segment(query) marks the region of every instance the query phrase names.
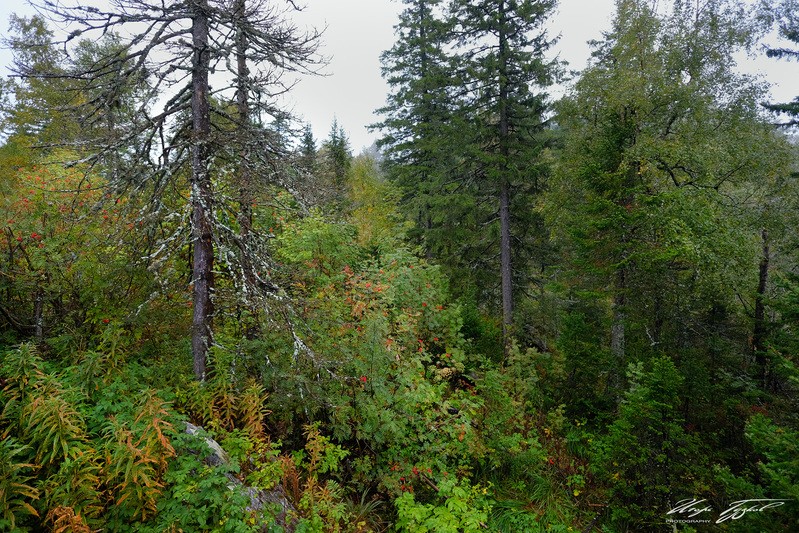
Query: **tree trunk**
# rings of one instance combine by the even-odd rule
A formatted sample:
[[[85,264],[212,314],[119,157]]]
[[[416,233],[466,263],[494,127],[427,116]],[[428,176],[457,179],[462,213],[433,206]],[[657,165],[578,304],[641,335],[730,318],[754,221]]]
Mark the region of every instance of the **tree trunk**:
[[[44,291],[41,286],[36,289],[34,304],[34,320],[35,338],[37,343],[42,343],[44,334]],[[45,280],[41,280],[42,284]]]
[[[237,69],[236,73],[237,83],[236,102],[237,106],[239,155],[238,154],[237,172],[239,191],[239,211],[238,215],[241,265],[243,273],[244,293],[244,303],[251,315],[246,321],[244,333],[248,339],[252,339],[257,335],[258,311],[254,294],[257,290],[256,277],[250,254],[252,253],[252,234],[254,194],[253,190],[250,147],[251,123],[248,95],[249,89],[249,70],[247,64],[247,39],[243,26],[246,19],[246,0],[236,0],[235,9],[237,23],[236,46]]]
[[[502,302],[503,334],[505,345],[508,345],[513,326],[513,296],[511,252],[510,211],[510,187],[507,179],[503,179],[500,188],[500,206],[501,254],[501,280]]]
[[[762,253],[759,268],[759,277],[757,291],[755,300],[754,321],[752,348],[758,369],[758,376],[765,390],[768,384],[768,373],[765,340],[767,329],[765,314],[765,296],[768,283],[770,256],[769,235],[767,230],[763,229],[761,234],[762,242]]]
[[[427,199],[424,204],[420,227],[424,228],[424,241],[425,256],[428,261],[433,261],[433,254],[430,241],[433,226],[429,198],[432,194],[429,169],[427,169],[432,156],[424,149],[421,164],[424,169],[421,179]],[[427,27],[429,12],[425,1],[420,1],[419,6],[419,17],[418,21],[420,48],[421,46],[420,56],[419,75],[420,79],[426,79],[429,74],[429,64],[427,52]],[[429,126],[430,122],[429,109],[426,108],[420,120],[424,128],[424,135],[430,135]],[[429,83],[423,83],[422,88],[424,101],[429,103],[430,99]]]
[[[212,237],[212,222],[213,196],[209,171],[210,135],[209,70],[210,60],[207,0],[196,0],[192,29],[193,56],[192,61],[192,98],[191,102],[193,143],[192,148],[191,190],[193,245],[193,312],[192,335],[193,366],[196,379],[204,381],[206,377],[206,363],[208,350],[212,340],[212,318],[213,314],[212,295],[214,283],[213,275],[214,255]]]
[[[622,377],[625,370],[626,350],[625,331],[626,333],[626,314],[625,310],[626,302],[626,269],[622,266],[617,271],[616,276],[612,308],[611,343],[611,352],[616,360],[617,368],[611,375],[610,388],[619,390],[623,381]]]
[[[501,161],[499,200],[499,212],[501,240],[500,245],[503,339],[506,353],[509,347],[513,326],[513,292],[511,254],[511,245],[510,184],[508,176],[508,165],[509,151],[508,142],[509,132],[507,70],[507,37],[505,33],[505,2],[501,1],[499,7],[500,26],[499,31],[499,56],[500,60],[499,77],[499,118]]]
[[[429,261],[433,261],[434,257],[432,248],[430,242],[433,228],[432,217],[431,213],[432,209],[429,203],[426,203],[425,210],[425,220],[424,224],[425,230],[425,238],[424,242],[425,248],[425,258]]]
[[[610,373],[609,387],[617,393],[617,399],[621,399],[621,388],[624,381],[626,361],[626,303],[628,268],[626,261],[628,253],[627,244],[632,238],[631,232],[626,221],[624,221],[620,241],[623,246],[621,251],[622,265],[617,267],[615,274],[612,307],[611,342],[611,353],[615,359],[616,369]],[[635,198],[633,191],[641,171],[641,161],[633,161],[627,168],[627,177],[625,185],[625,195],[616,203],[626,211],[633,211]],[[634,115],[634,110],[625,110],[625,118],[628,111]],[[631,145],[635,145],[635,137],[633,137]]]
[[[238,221],[240,226],[240,234],[244,244],[249,240],[252,228],[252,208],[253,196],[251,178],[249,143],[250,131],[250,116],[248,95],[249,83],[249,71],[246,58],[247,40],[244,30],[241,26],[246,15],[246,0],[236,0],[235,10],[237,14],[236,54],[237,58],[237,89],[236,96],[238,120],[239,147],[238,178],[240,192]]]

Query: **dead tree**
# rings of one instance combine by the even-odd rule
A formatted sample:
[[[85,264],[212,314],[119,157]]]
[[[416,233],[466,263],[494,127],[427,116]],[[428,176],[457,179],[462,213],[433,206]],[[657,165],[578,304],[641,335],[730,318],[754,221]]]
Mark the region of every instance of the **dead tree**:
[[[275,103],[277,96],[289,90],[292,84],[282,79],[289,72],[309,73],[320,63],[316,53],[319,33],[301,31],[288,20],[289,12],[299,9],[292,0],[186,0],[171,2],[156,0],[115,0],[97,5],[40,0],[33,4],[69,34],[63,41],[65,49],[86,38],[95,39],[113,33],[119,44],[83,67],[66,72],[33,72],[20,74],[41,77],[70,77],[85,96],[81,111],[87,122],[107,120],[108,103],[118,101],[133,82],[143,85],[131,120],[123,130],[117,129],[80,147],[85,161],[96,163],[111,160],[109,154],[124,152],[127,164],[109,175],[109,185],[120,192],[147,188],[152,194],[149,217],[156,218],[167,216],[161,197],[166,189],[188,176],[189,198],[185,218],[192,229],[166,241],[155,253],[164,254],[188,245],[192,248],[191,283],[193,294],[192,346],[195,377],[205,380],[207,355],[213,340],[215,261],[221,244],[234,241],[242,286],[251,292],[269,290],[271,285],[259,272],[265,271],[256,264],[249,211],[254,175],[268,171],[280,154],[265,141],[264,129],[253,126],[252,116],[284,116]],[[219,178],[213,172],[231,149],[238,159],[240,229],[236,233],[215,218],[221,198],[214,188]],[[234,130],[215,127],[215,119],[231,118],[224,104],[236,100],[238,107]]]

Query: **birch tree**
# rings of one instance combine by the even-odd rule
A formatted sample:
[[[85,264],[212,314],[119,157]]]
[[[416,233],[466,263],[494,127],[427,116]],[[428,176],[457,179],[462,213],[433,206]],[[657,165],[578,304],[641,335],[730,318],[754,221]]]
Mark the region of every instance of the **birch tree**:
[[[694,304],[726,309],[735,298],[727,288],[743,284],[761,252],[756,238],[741,233],[740,219],[735,215],[760,184],[783,170],[778,155],[785,147],[758,115],[757,102],[763,98],[765,87],[733,70],[735,52],[750,45],[751,20],[735,2],[711,2],[697,6],[689,2],[675,2],[670,13],[661,14],[644,0],[619,0],[612,29],[596,46],[592,62],[559,108],[559,121],[567,132],[565,153],[555,180],[550,205],[568,206],[558,214],[562,230],[569,234],[573,265],[582,270],[583,284],[606,295],[610,304],[609,347],[616,363],[607,376],[612,390],[620,387],[624,369],[636,351],[684,348],[698,342],[687,323]]]

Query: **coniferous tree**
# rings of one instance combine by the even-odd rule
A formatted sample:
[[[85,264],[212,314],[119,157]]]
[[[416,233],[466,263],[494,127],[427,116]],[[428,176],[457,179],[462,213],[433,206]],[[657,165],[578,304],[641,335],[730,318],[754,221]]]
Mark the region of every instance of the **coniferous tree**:
[[[193,7],[191,14],[192,55],[191,60],[192,71],[190,109],[192,121],[191,128],[191,176],[189,182],[191,190],[191,219],[193,252],[192,281],[194,289],[192,331],[191,335],[194,373],[196,378],[202,381],[206,379],[207,354],[212,342],[213,294],[214,288],[213,207],[214,198],[210,172],[210,136],[211,130],[209,73],[211,61],[209,43],[208,0],[199,0]]]
[[[119,47],[79,72],[70,73],[71,77],[81,81],[84,88],[100,94],[82,109],[91,117],[105,101],[115,100],[132,79],[146,78],[150,80],[150,92],[136,111],[137,119],[125,132],[107,139],[106,148],[130,145],[136,150],[130,157],[144,163],[138,166],[140,175],[124,175],[121,189],[132,183],[151,185],[155,200],[151,205],[154,216],[161,216],[164,205],[158,201],[162,191],[189,167],[189,176],[193,259],[192,263],[193,311],[192,342],[195,376],[204,380],[207,351],[213,341],[212,332],[215,249],[226,235],[226,228],[214,219],[220,198],[214,190],[212,162],[226,144],[248,155],[246,144],[254,143],[264,147],[263,143],[249,134],[258,130],[249,127],[248,116],[256,111],[242,105],[245,93],[264,106],[257,111],[273,111],[272,97],[288,90],[278,75],[287,71],[306,71],[314,62],[317,33],[303,34],[283,20],[281,9],[263,2],[239,3],[232,10],[221,0],[188,0],[167,4],[142,0],[124,0],[107,8],[88,5],[70,5],[42,0],[38,6],[61,22],[79,27],[67,37],[67,43],[80,35],[132,32],[132,37],[120,43]],[[228,89],[239,93],[238,122],[240,126],[229,140],[212,135],[212,115],[225,115],[224,111],[211,105],[218,99],[222,100]],[[223,83],[212,92],[209,73],[226,70],[233,75],[234,83]],[[249,75],[247,61],[267,65],[258,86]],[[239,166],[239,183],[249,190],[249,175],[244,166]],[[159,102],[158,96],[165,86],[176,88],[174,94],[165,102]],[[32,78],[58,77],[58,73],[29,72]],[[245,190],[240,200],[248,202],[249,191]],[[153,112],[153,103],[163,104]],[[230,56],[237,58],[231,63],[226,60]],[[290,2],[288,9],[297,9]],[[176,238],[173,243],[183,244]]]
[[[239,209],[238,218],[240,246],[242,250],[241,256],[245,292],[255,287],[255,273],[246,250],[252,249],[254,188],[253,184],[254,172],[252,157],[253,147],[251,142],[253,126],[250,107],[251,73],[247,59],[248,36],[243,23],[247,18],[247,0],[236,0],[234,7],[235,18],[243,22],[236,25],[235,47],[236,55],[236,114],[238,137],[237,177],[239,192]]]
[[[299,152],[299,162],[300,166],[304,171],[312,174],[316,171],[317,163],[317,150],[316,141],[310,124],[306,124],[303,130]]]
[[[484,0],[478,1],[454,0],[450,8],[450,16],[454,18],[455,52],[454,62],[463,91],[458,98],[458,113],[466,119],[461,155],[465,163],[464,176],[477,195],[476,208],[485,209],[486,203],[493,206],[478,223],[492,231],[479,254],[486,258],[499,256],[500,300],[504,339],[507,346],[513,331],[514,296],[525,265],[512,266],[513,257],[521,258],[522,240],[515,223],[534,201],[536,194],[542,190],[544,174],[541,162],[541,154],[546,145],[543,133],[546,126],[546,87],[553,83],[558,65],[544,56],[552,44],[546,35],[545,24],[555,7],[554,0]],[[478,262],[496,263],[477,257]]]
[[[67,59],[57,48],[53,35],[42,17],[23,18],[12,14],[10,20],[9,37],[4,39],[4,44],[12,51],[14,59],[11,67],[13,76],[4,81],[5,91],[14,100],[7,100],[3,108],[3,130],[6,135],[24,136],[36,140],[37,144],[51,144],[64,139],[75,139],[79,130],[78,117],[65,111],[70,107],[70,100],[76,97],[75,92],[69,90],[69,82],[65,79],[56,80],[43,77],[36,77],[35,73],[46,74],[68,71]]]
[[[95,41],[80,39],[71,54],[59,49],[59,44],[41,16],[25,18],[12,15],[9,36],[3,40],[13,54],[10,76],[4,82],[4,90],[14,99],[6,101],[0,110],[3,116],[2,126],[5,134],[16,138],[18,142],[26,142],[39,149],[39,154],[60,147],[76,148],[88,155],[116,131],[131,127],[132,111],[140,101],[146,85],[145,79],[132,77],[127,85],[119,88],[119,93],[111,97],[94,87],[83,84],[77,78],[104,56],[118,52],[120,46],[118,36],[107,34]],[[105,81],[110,81],[111,72],[105,73]],[[106,170],[111,171],[106,157]]]
[[[336,190],[342,190],[346,181],[346,177],[350,167],[352,159],[352,155],[348,138],[345,131],[336,118],[334,118],[328,138],[323,143],[322,148],[324,152],[323,159],[324,168],[328,178]]]
[[[758,280],[754,306],[754,321],[752,333],[752,351],[758,366],[759,378],[764,389],[773,392],[778,388],[778,382],[786,378],[773,371],[786,365],[769,359],[781,359],[779,335],[769,341],[770,334],[779,330],[779,326],[771,323],[775,316],[767,316],[771,288],[773,288],[771,270],[777,270],[777,279],[783,279],[790,292],[796,292],[796,275],[792,272],[796,261],[792,259],[780,261],[780,256],[790,257],[796,247],[793,217],[788,213],[796,213],[796,202],[790,184],[797,177],[795,167],[793,175],[787,174],[783,179],[769,184],[772,188],[762,201],[758,214],[758,224],[762,225],[761,234],[761,255]],[[795,0],[782,0],[773,4],[764,2],[764,14],[770,25],[776,25],[781,39],[788,41],[788,46],[766,47],[766,56],[780,60],[799,61],[799,3]],[[763,104],[765,108],[782,118],[787,116],[788,120],[779,122],[780,128],[795,128],[799,123],[799,96],[788,102]],[[777,322],[785,322],[784,308]],[[777,307],[785,305],[781,301]]]
[[[411,235],[419,238],[428,257],[436,256],[447,262],[446,244],[441,241],[439,230],[451,204],[451,196],[446,194],[445,181],[451,172],[452,160],[447,146],[455,141],[457,118],[452,112],[452,96],[455,82],[450,77],[450,58],[444,50],[451,37],[450,26],[443,14],[443,0],[405,0],[405,7],[395,28],[397,40],[393,47],[382,54],[383,76],[391,87],[386,106],[378,110],[385,120],[373,126],[385,133],[378,143],[386,155],[384,164],[391,180],[398,184],[403,192],[403,205],[410,218],[417,224]],[[451,240],[454,236],[449,232],[443,240]]]
[[[383,74],[392,86],[387,106],[380,110],[386,119],[376,126],[386,132],[380,144],[386,149],[388,174],[402,187],[404,204],[415,221],[429,257],[436,256],[451,272],[457,289],[483,306],[500,308],[506,342],[512,332],[514,293],[529,279],[530,263],[540,264],[540,244],[543,233],[539,218],[527,208],[543,185],[544,171],[540,156],[546,145],[544,113],[547,105],[544,88],[552,82],[558,67],[543,56],[551,45],[543,26],[554,6],[554,1],[448,2],[426,1],[408,1],[397,28],[398,42],[383,55]],[[512,268],[512,256],[518,263],[518,268]]]
[[[778,27],[780,37],[789,41],[794,45],[799,45],[799,4],[794,0],[784,0],[775,7],[771,13]],[[799,124],[799,96],[792,101],[784,103],[775,103],[765,104],[766,108],[776,113],[787,115],[790,119],[784,126],[794,126]],[[768,47],[766,53],[768,57],[789,60],[799,60],[799,49],[783,47]]]

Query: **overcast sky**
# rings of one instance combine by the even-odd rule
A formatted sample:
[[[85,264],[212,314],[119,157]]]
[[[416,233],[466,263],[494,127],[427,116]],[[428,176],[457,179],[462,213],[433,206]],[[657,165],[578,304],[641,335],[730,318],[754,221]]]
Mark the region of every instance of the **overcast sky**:
[[[306,0],[307,7],[300,20],[302,24],[315,24],[326,29],[323,38],[323,51],[332,60],[326,70],[332,75],[325,78],[304,80],[294,91],[294,111],[313,124],[317,138],[327,137],[334,115],[349,133],[352,147],[356,153],[372,142],[374,135],[366,131],[365,126],[376,121],[373,111],[384,105],[388,88],[381,78],[379,57],[382,52],[392,46],[394,41],[394,28],[403,4],[398,0]],[[551,20],[551,35],[561,35],[561,40],[553,51],[570,62],[572,68],[582,68],[589,54],[587,41],[598,38],[610,23],[614,0],[561,0],[558,12]]]
[[[351,145],[356,153],[373,142],[374,135],[366,131],[367,125],[376,121],[373,111],[384,105],[387,88],[380,76],[379,54],[392,46],[394,38],[393,29],[402,6],[400,0],[305,0],[306,9],[297,18],[298,26],[324,28],[322,54],[330,58],[326,76],[304,79],[294,88],[290,106],[299,118],[312,124],[317,139],[323,139],[328,134],[334,115],[349,134]],[[570,62],[570,69],[582,69],[589,55],[588,41],[596,38],[609,27],[614,0],[560,0],[560,5],[550,24],[551,36],[561,35],[552,53]],[[762,58],[746,63],[745,71],[761,72],[768,81],[777,84],[773,89],[776,99],[789,100],[796,95],[796,83],[799,79],[799,65]],[[0,19],[5,30],[10,12],[31,15],[32,9],[20,0],[0,0]],[[10,60],[7,50],[0,52],[0,65],[7,65]]]

